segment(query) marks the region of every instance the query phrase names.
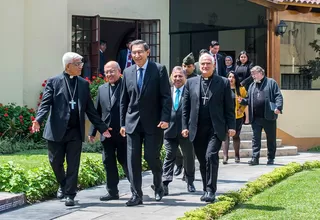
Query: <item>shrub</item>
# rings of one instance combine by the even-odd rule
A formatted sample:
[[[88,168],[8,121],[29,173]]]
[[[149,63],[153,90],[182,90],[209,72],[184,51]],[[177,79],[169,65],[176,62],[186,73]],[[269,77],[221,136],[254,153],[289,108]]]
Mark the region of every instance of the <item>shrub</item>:
[[[88,142],[84,142],[82,146],[82,152],[91,153],[101,153],[102,151],[102,146],[100,141],[97,141],[93,143]]]
[[[99,74],[99,77],[94,76],[93,75],[91,81],[88,77],[84,78],[89,82],[90,86],[89,85],[90,91],[90,93],[93,100],[95,100],[97,95],[99,86],[105,83],[106,82],[106,78],[104,78],[102,74]]]
[[[42,149],[46,148],[46,144],[43,141],[35,142],[32,140],[26,141],[28,140],[22,141],[17,141],[13,138],[10,138],[6,137],[1,139],[0,140],[0,155],[3,154],[10,154],[23,151],[29,150]]]
[[[209,220],[216,219],[229,212],[237,205],[241,203],[245,202],[253,196],[261,192],[279,182],[294,174],[303,170],[307,170],[316,168],[320,168],[320,161],[313,161],[311,162],[305,162],[302,166],[298,163],[290,163],[283,167],[277,168],[271,172],[263,175],[254,181],[248,183],[242,188],[236,192],[232,191],[218,197],[218,202],[211,204],[209,204],[204,207],[191,211],[185,213],[184,217],[178,218],[178,220]]]

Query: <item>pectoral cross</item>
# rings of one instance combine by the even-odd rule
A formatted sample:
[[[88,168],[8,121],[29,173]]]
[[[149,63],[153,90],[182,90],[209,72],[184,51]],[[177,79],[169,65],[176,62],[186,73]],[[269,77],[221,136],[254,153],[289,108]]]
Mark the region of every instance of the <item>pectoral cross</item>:
[[[207,104],[206,103],[206,100],[210,99],[209,98],[205,96],[201,98],[203,99],[203,105]]]
[[[68,103],[71,105],[71,109],[73,110],[76,103],[73,99]]]

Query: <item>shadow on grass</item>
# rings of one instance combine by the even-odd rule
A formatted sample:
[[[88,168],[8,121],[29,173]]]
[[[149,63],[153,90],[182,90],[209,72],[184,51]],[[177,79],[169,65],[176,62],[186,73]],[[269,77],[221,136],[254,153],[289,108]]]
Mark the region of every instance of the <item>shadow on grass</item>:
[[[243,204],[235,208],[237,209],[241,209],[256,210],[272,211],[276,211],[285,210],[285,208],[283,207],[269,206],[265,205],[261,205],[247,204]]]

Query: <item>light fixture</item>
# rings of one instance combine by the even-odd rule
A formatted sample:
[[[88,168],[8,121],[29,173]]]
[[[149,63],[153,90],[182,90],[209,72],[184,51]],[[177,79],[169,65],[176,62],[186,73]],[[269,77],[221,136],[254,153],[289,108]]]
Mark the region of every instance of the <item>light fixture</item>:
[[[276,31],[276,36],[283,36],[284,32],[285,33],[288,26],[287,25],[282,19],[278,25],[277,24]]]

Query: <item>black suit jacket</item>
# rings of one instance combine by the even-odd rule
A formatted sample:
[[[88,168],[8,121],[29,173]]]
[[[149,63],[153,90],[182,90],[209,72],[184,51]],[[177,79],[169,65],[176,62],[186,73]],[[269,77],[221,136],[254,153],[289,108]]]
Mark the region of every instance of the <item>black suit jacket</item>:
[[[235,121],[234,100],[232,99],[232,95],[229,82],[226,78],[215,75],[213,75],[212,82],[208,91],[209,103],[209,108],[212,124],[217,136],[221,141],[225,140],[227,129],[235,129]],[[201,77],[197,76],[187,80],[184,93],[183,107],[182,112],[182,130],[187,129],[189,130],[189,137],[190,141],[194,141],[197,131],[198,121],[199,115],[200,101],[202,101],[200,92],[201,86]]]
[[[175,138],[180,135],[181,135],[182,127],[182,103],[184,98],[184,94],[185,88],[183,88],[183,90],[181,94],[181,98],[180,100],[178,109],[176,111],[173,106],[171,112],[171,116],[170,123],[168,129],[165,130],[164,134],[164,138]],[[173,86],[171,90],[172,91],[172,95],[173,97],[174,90]]]
[[[48,79],[47,84],[44,90],[43,94],[43,98],[37,112],[36,121],[41,125],[44,120],[49,112],[50,112],[49,116],[44,129],[43,136],[46,140],[54,141],[58,142],[62,140],[62,139],[65,134],[70,116],[70,111],[69,96],[64,74],[61,74],[54,77]],[[94,106],[93,102],[91,98],[89,87],[89,83],[81,77],[78,77],[78,84],[77,88],[78,96],[77,104],[79,111],[80,129],[81,133],[82,141],[84,141],[85,125],[85,113],[86,113],[90,121],[98,128],[101,133],[105,132],[107,130],[107,126],[102,122]]]
[[[123,71],[126,67],[127,53],[128,52],[127,49],[124,49],[120,51],[117,58],[117,61],[122,71],[123,73]],[[133,58],[132,60],[132,65],[135,64]]]
[[[168,74],[165,66],[151,61],[149,60],[144,77],[143,85],[140,93],[138,92],[137,79],[137,66],[135,65],[125,69],[123,75],[123,79],[121,91],[120,108],[120,121],[121,127],[125,127],[126,133],[131,134],[133,133],[139,121],[140,121],[141,125],[146,133],[153,134],[157,132],[157,126],[161,120],[162,121],[169,122],[172,105],[172,101]]]
[[[221,76],[226,77],[226,70],[225,61],[225,57],[222,55],[218,53],[217,56],[217,60],[218,66],[217,71],[218,69],[218,75]]]
[[[111,88],[110,83],[106,83],[102,85],[98,88],[98,91],[96,103],[96,108],[100,117],[101,117],[102,122],[103,120],[107,126],[108,127],[110,127],[111,119],[116,121],[118,126],[117,127],[113,127],[111,128],[115,131],[120,130],[120,119],[119,115],[120,97],[121,86],[122,82],[122,78],[120,78],[116,89],[113,95],[111,97],[110,90]],[[89,135],[90,136],[95,136],[97,131],[97,128],[92,124],[90,128]],[[105,138],[103,135],[100,135],[100,140],[104,142]],[[118,112],[115,115],[111,114],[113,112]]]
[[[103,52],[99,51],[100,55],[99,64],[99,72],[100,74],[104,74],[104,69],[105,61],[105,57]]]

